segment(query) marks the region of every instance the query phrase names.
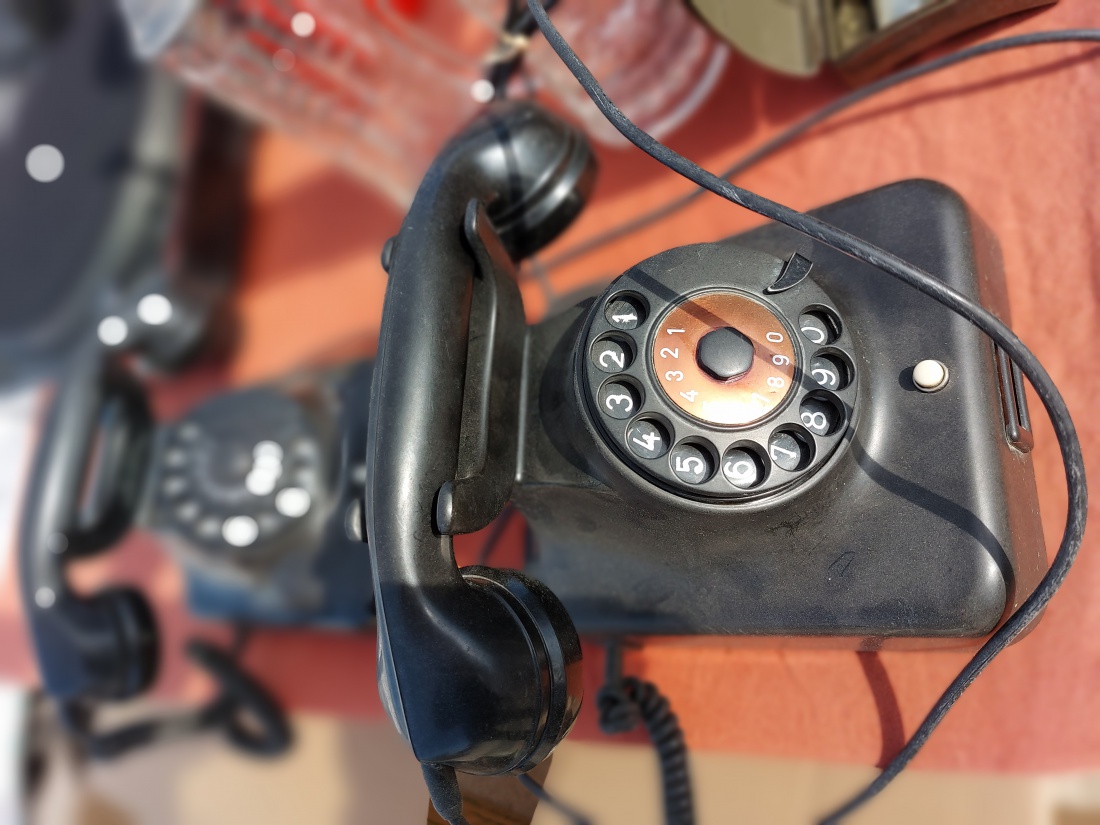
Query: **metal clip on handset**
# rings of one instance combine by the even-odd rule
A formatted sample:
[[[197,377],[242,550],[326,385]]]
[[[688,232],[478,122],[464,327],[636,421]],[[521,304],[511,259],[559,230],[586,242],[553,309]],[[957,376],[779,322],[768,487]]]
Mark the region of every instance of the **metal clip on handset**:
[[[518,572],[481,567],[456,568],[451,535],[481,529],[498,514],[509,497],[515,473],[525,322],[512,264],[548,243],[580,212],[595,178],[595,161],[582,133],[530,103],[494,103],[444,150],[427,173],[401,229],[384,256],[389,277],[371,399],[368,437],[365,521],[373,565],[379,640],[379,690],[391,718],[427,770],[493,774],[525,772],[546,757],[571,728],[581,704],[581,651],[576,630],[560,602],[540,583]]]

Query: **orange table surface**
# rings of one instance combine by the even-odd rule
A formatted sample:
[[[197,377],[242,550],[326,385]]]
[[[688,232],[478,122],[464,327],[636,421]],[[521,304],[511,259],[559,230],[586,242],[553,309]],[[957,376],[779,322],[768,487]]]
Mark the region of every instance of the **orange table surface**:
[[[1064,393],[1077,425],[1089,469],[1100,466],[1100,59],[1096,48],[1072,45],[1041,47],[984,58],[896,89],[839,116],[744,175],[737,182],[796,208],[807,209],[890,182],[915,176],[936,179],[956,188],[993,229],[1002,243],[1015,329],[1036,352]],[[274,376],[344,342],[361,339],[369,355],[379,326],[385,277],[378,260],[381,243],[398,229],[402,214],[305,149],[282,137],[266,135],[259,144],[251,184],[253,211],[237,308],[244,328],[240,349],[226,369],[194,372],[157,391],[161,412],[179,410],[218,386],[238,385]],[[656,682],[671,699],[692,747],[877,764],[896,751],[967,658],[959,652],[857,654],[845,651],[739,649],[705,638],[689,645],[654,644],[629,654],[627,669]],[[1075,570],[1033,634],[1001,656],[960,701],[918,759],[918,767],[1036,771],[1100,766],[1100,531],[1094,520]],[[375,684],[373,635],[260,630],[247,650],[246,665],[291,708],[351,715],[381,715]],[[711,169],[720,169],[774,133],[842,93],[840,84],[827,77],[802,82],[770,74],[734,56],[719,87],[701,111],[669,141],[675,148]],[[119,551],[81,565],[83,587],[121,579],[139,583],[157,604],[167,653],[155,690],[163,696],[195,702],[209,686],[178,654],[188,634],[227,638],[226,630],[187,617],[178,569],[150,536],[132,535]],[[550,287],[562,295],[671,246],[720,238],[760,224],[758,217],[709,196],[665,221],[550,274]],[[635,150],[601,150],[601,175],[593,203],[548,255],[690,190],[690,185]],[[12,570],[0,578],[0,678],[36,679]],[[1065,482],[1050,426],[1037,420],[1035,462],[1049,553],[1056,547],[1064,522]],[[1100,26],[1100,2],[1065,0],[1050,10],[985,30],[979,38],[1067,27]],[[575,735],[596,735],[593,707],[603,663],[598,647],[586,649],[588,702]],[[539,319],[547,306],[546,285],[528,278],[522,286],[529,318]],[[506,534],[504,557],[521,541],[518,522]],[[461,538],[458,553],[468,558],[483,536]]]

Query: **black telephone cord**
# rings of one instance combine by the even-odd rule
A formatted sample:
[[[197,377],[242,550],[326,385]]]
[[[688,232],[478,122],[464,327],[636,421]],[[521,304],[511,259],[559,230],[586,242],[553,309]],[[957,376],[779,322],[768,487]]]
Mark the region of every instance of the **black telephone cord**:
[[[194,711],[130,723],[115,730],[99,731],[94,729],[94,706],[82,701],[68,701],[60,705],[61,722],[76,737],[90,757],[99,760],[114,759],[139,748],[184,738],[220,728],[231,744],[243,752],[256,756],[273,757],[283,754],[290,746],[292,739],[290,727],[283,709],[257,681],[243,670],[238,661],[244,642],[244,634],[240,632],[231,653],[203,641],[191,640],[186,647],[187,655],[217,683],[220,692],[210,702]],[[241,716],[251,716],[251,722],[246,722]]]
[[[920,291],[975,325],[1001,347],[1027,376],[1048,413],[1057,438],[1065,470],[1068,496],[1068,513],[1062,540],[1048,571],[1035,590],[979,650],[947,688],[910,739],[878,777],[853,798],[824,819],[823,823],[836,823],[881,792],[915,756],[955,702],[997,655],[1016,639],[1040,615],[1066,577],[1079,551],[1087,515],[1087,491],[1082,453],[1070,414],[1058,389],[1038,359],[1004,323],[986,309],[923,270],[878,247],[814,217],[792,209],[737,186],[709,172],[659,142],[627,118],[609,98],[548,17],[541,0],[528,0],[528,5],[544,36],[608,121],[633,144],[664,165],[702,187],[738,205],[790,227],[827,246],[877,268]],[[1088,32],[1088,39],[1100,39],[1100,34]]]
[[[607,650],[607,681],[597,694],[600,728],[607,736],[635,730],[639,722],[643,724],[657,753],[660,768],[666,825],[694,825],[695,821],[693,798],[686,742],[677,717],[671,708],[668,700],[653,683],[636,678],[622,675],[622,652],[619,643],[612,643]]]
[[[524,60],[526,40],[538,30],[536,22],[528,9],[523,5],[522,0],[508,0],[505,18],[501,30],[501,47],[507,47],[512,40],[514,52],[509,56],[490,65],[486,78],[493,85],[495,99],[504,99],[507,95],[507,88],[512,78],[520,69]],[[558,0],[545,0],[544,7],[548,10],[552,9]]]
[[[897,72],[842,96],[787,128],[732,164],[719,175],[726,179],[736,177],[835,115],[885,91],[924,76],[976,58],[1012,49],[1051,44],[1080,42],[1100,43],[1100,29],[1072,29],[1022,34],[982,43]],[[584,256],[607,244],[634,233],[681,210],[706,193],[701,186],[667,204],[578,243],[543,261],[532,260],[531,264],[543,275],[552,270]]]

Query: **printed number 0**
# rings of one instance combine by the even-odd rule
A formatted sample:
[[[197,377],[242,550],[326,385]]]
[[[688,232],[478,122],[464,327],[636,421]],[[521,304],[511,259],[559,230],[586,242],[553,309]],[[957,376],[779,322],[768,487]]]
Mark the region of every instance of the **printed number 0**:
[[[812,343],[821,344],[825,342],[827,336],[823,330],[817,327],[802,327],[801,331],[810,339]]]
[[[769,342],[776,343],[781,343],[785,340],[782,334],[778,332],[768,332],[765,337]]]

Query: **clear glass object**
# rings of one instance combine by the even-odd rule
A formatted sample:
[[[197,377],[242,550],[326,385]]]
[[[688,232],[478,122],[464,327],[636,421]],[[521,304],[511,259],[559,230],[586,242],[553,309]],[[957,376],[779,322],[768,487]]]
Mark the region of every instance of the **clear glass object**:
[[[555,25],[620,109],[638,125],[660,139],[672,132],[697,110],[716,85],[728,60],[728,47],[697,20],[683,0],[564,0],[550,12]],[[625,139],[608,123],[546,41],[536,35],[527,53],[527,68],[537,87],[549,93],[580,119],[592,138],[609,145],[625,145]],[[507,0],[460,0],[486,24],[503,18]]]
[[[479,109],[487,58],[497,43],[506,0],[132,0],[122,0],[139,54],[158,60],[185,81],[255,119],[293,135],[370,183],[400,206],[407,206],[430,162],[446,140]],[[671,131],[699,106],[721,73],[728,51],[688,11],[680,0],[589,0],[561,4],[553,19],[627,114],[658,135]],[[532,88],[548,94],[579,119],[595,140],[615,144],[623,139],[607,124],[545,42],[535,36],[516,93]]]

